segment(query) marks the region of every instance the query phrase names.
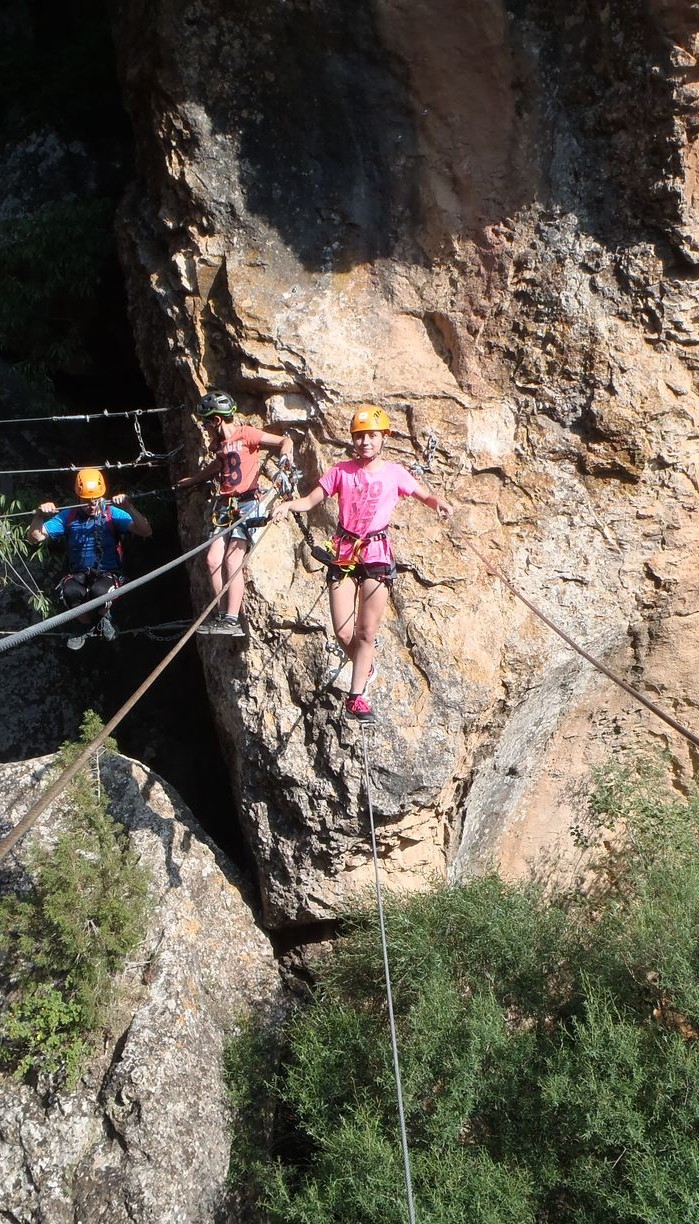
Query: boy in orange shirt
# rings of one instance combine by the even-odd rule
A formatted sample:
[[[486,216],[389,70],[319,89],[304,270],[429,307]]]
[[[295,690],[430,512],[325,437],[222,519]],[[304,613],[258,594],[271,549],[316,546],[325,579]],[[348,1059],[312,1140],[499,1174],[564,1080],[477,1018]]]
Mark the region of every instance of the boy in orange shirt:
[[[200,626],[197,632],[207,634],[226,634],[237,637],[246,636],[238,618],[244,594],[243,562],[246,550],[254,539],[254,529],[245,528],[244,521],[225,535],[221,530],[237,519],[257,515],[260,448],[278,450],[281,457],[293,462],[293,445],[290,438],[269,433],[247,425],[236,425],[233,421],[238,406],[223,392],[211,391],[203,396],[195,410],[206,430],[210,447],[216,457],[196,475],[180,479],[175,487],[179,489],[187,488],[217,476],[220,489],[212,507],[211,545],[205,555],[214,593],[220,595],[226,582],[233,579],[226,593],[226,608],[219,607],[218,612]]]

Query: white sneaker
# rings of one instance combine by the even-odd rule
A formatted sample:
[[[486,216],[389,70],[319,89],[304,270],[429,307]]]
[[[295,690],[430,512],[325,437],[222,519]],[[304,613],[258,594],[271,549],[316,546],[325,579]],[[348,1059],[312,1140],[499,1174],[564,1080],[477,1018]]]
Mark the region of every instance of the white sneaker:
[[[84,645],[88,637],[88,633],[87,632],[80,634],[75,634],[68,637],[66,643],[67,648],[74,651],[80,650]]]

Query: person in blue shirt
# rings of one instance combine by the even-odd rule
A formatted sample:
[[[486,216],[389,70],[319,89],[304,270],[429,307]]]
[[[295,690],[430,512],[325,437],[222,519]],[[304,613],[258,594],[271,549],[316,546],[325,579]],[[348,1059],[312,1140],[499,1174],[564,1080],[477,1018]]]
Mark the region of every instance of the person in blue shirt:
[[[37,545],[47,540],[61,540],[65,542],[69,572],[60,583],[60,599],[67,608],[74,608],[119,586],[123,580],[121,549],[121,539],[127,531],[147,539],[153,532],[147,520],[123,493],[114,495],[108,504],[105,500],[106,486],[103,474],[98,469],[84,468],[77,472],[74,489],[82,504],[78,507],[58,509],[52,501],[41,504],[36,511],[28,530],[29,539]],[[77,631],[68,636],[67,645],[71,650],[79,650],[95,627],[106,641],[113,641],[117,633],[107,604],[95,614],[78,618]]]

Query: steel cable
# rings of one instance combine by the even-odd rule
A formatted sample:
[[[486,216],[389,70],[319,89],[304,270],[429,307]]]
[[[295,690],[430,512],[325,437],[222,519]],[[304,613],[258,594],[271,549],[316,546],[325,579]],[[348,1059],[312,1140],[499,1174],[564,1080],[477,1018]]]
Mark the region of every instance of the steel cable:
[[[44,811],[57,797],[89,759],[93,752],[97,751],[144,694],[159,677],[217,605],[221,597],[238,575],[242,566],[258,545],[268,528],[267,524],[241,560],[241,564],[222,588],[193,622],[176,644],[109,721],[95,738],[61,774],[42,796],[31,807],[8,834],[0,840],[0,862],[6,857],[20,838],[33,826]],[[205,544],[211,544],[208,539]]]
[[[83,414],[70,414],[24,418],[12,418],[0,419],[0,426],[10,424],[54,423],[73,422],[81,422],[86,423],[96,420],[104,421],[120,418],[137,418],[144,415],[161,414],[170,411],[170,408],[161,408],[154,407],[150,408],[111,412],[105,409],[101,413]]]
[[[196,555],[211,545],[211,537],[187,552],[140,577],[129,581],[120,586],[64,612],[25,628],[0,641],[0,654],[33,638],[97,609],[106,603],[110,603],[170,571]],[[220,535],[227,535],[245,520],[240,518],[221,531]]]
[[[367,799],[378,911],[387,1001],[400,1134],[406,1190],[408,1217],[410,1224],[415,1224],[416,1217],[413,1196],[410,1160],[406,1128],[395,1021],[382,894],[370,782],[367,745],[367,727],[361,724],[365,788]]]
[[[457,543],[466,546],[479,560],[485,567],[488,573],[503,583],[512,594],[526,606],[574,651],[615,684],[694,745],[699,747],[699,736],[694,733],[607,667],[582,647],[569,635],[526,597],[465,537],[459,536]]]

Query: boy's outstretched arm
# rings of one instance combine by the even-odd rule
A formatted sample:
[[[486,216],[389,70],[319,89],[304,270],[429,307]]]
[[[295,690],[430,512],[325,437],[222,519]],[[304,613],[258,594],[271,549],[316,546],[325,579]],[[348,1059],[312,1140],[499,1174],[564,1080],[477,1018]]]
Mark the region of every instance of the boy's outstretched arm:
[[[293,443],[291,438],[286,435],[278,435],[262,431],[259,444],[269,449],[277,449],[281,451],[281,456],[289,459],[293,459]]]
[[[221,465],[219,459],[215,459],[194,475],[182,478],[175,483],[174,490],[190,487],[203,482],[220,473]]]

